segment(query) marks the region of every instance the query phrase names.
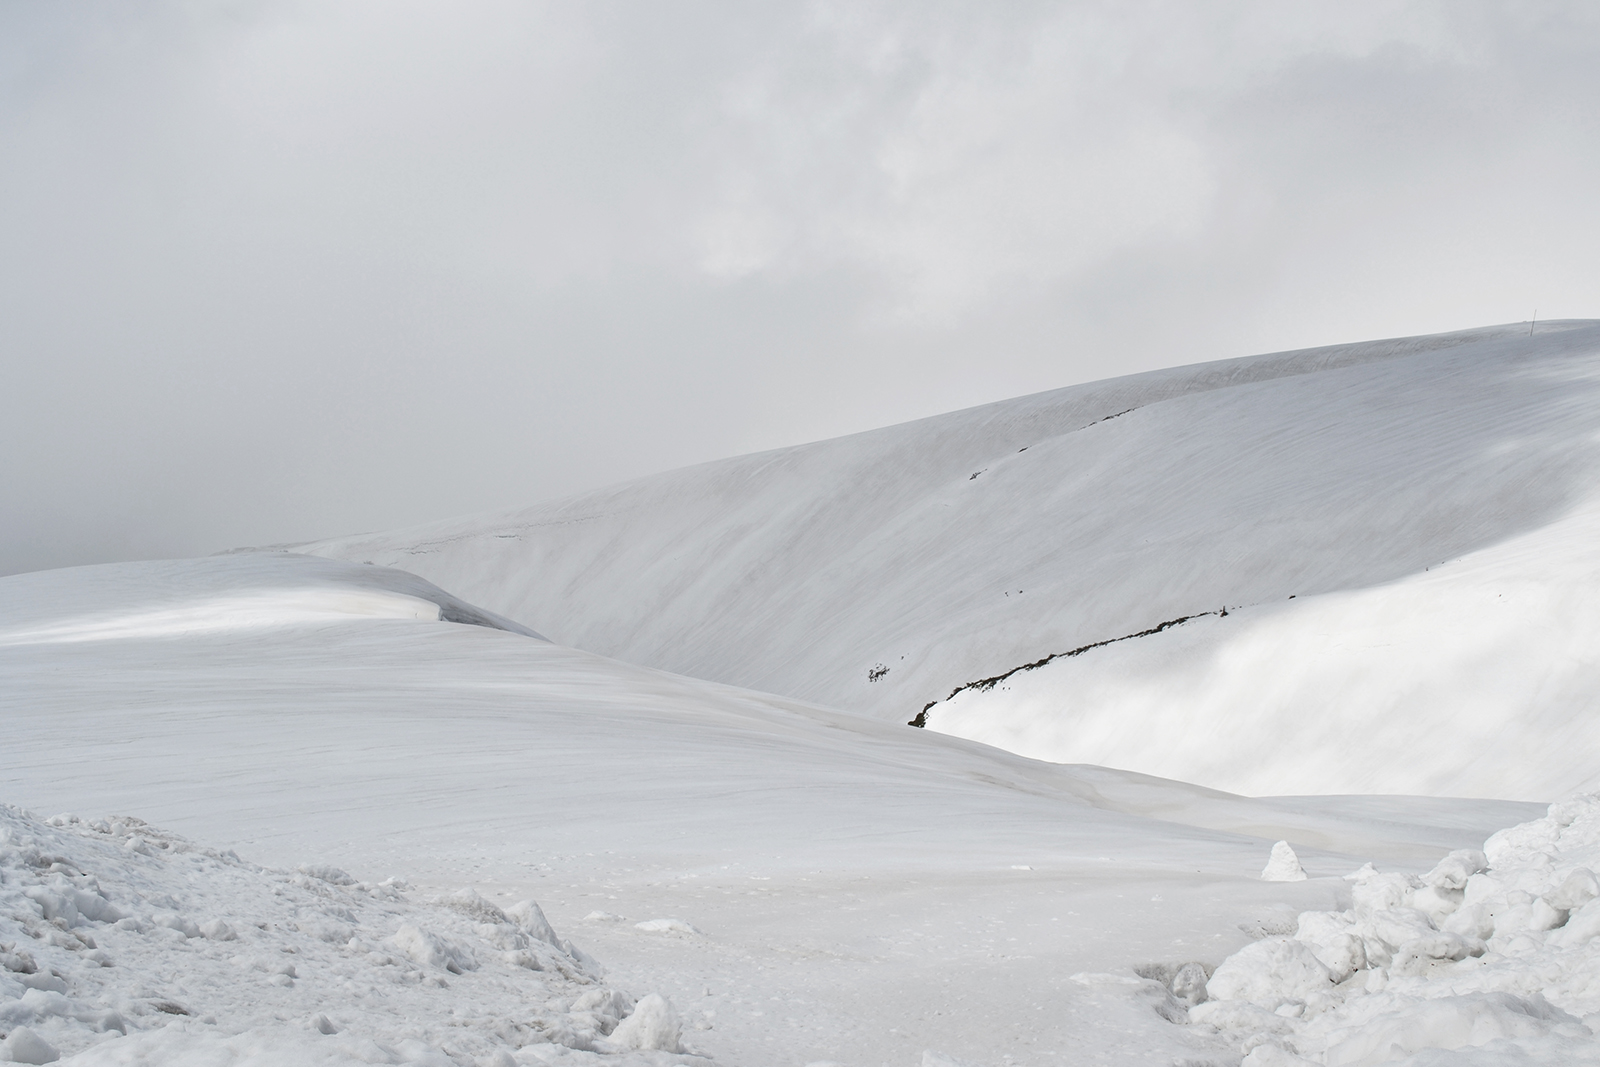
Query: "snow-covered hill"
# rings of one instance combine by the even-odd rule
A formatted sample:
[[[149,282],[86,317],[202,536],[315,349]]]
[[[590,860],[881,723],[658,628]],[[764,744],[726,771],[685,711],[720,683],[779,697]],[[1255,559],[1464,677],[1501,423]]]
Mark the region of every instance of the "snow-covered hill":
[[[305,552],[401,567],[574,647],[677,672],[870,713],[888,723],[912,720],[1051,760],[1104,763],[1251,793],[1389,791],[1547,799],[1593,778],[1600,744],[1600,537],[1600,324],[1583,321],[1492,328],[1225,361],[1091,383],[825,442],[707,464],[524,510],[311,545]]]
[[[626,1007],[606,1000],[611,1021],[582,1018],[588,987],[552,957],[537,974],[505,954],[542,952],[535,923],[511,901],[537,900],[556,927],[599,958],[619,995],[662,994],[681,1020],[683,1042],[725,1064],[916,1063],[924,1048],[983,1063],[1047,1064],[1089,1050],[1106,1063],[1237,1062],[1234,1039],[1155,1014],[1134,963],[1218,962],[1275,915],[1345,906],[1342,874],[1368,857],[1416,871],[1538,810],[1517,804],[1366,798],[1257,801],[1129,773],[1039,763],[960,739],[602,658],[481,622],[486,616],[403,573],[288,554],[243,555],[97,567],[0,579],[0,794],[37,811],[80,813],[51,827],[11,812],[0,848],[0,940],[22,968],[0,982],[0,1032],[18,1027],[89,1064],[290,1064],[332,1059],[428,1063],[585,1062],[584,1040],[606,1055],[635,1055],[609,1029]],[[1276,838],[1293,841],[1313,878],[1292,884],[1260,881],[1261,865]],[[405,926],[464,949],[481,967],[458,976]],[[466,889],[492,903],[474,923],[428,900]],[[249,860],[187,847],[118,816],[133,815]],[[402,900],[374,888],[394,874],[418,886]],[[338,886],[317,872],[341,866],[367,888]]]
[[[306,1063],[746,1065],[1284,1065],[1596,1063],[1599,798],[1533,804],[1399,796],[1241,796],[1078,759],[1282,793],[1362,788],[1545,798],[1595,775],[1600,663],[1600,324],[1561,323],[1261,357],[1096,383],[843,439],[680,471],[522,513],[314,546],[318,555],[276,551],[54,571],[0,579],[0,799],[58,817],[0,807],[0,1059],[96,1066],[285,1067]]]

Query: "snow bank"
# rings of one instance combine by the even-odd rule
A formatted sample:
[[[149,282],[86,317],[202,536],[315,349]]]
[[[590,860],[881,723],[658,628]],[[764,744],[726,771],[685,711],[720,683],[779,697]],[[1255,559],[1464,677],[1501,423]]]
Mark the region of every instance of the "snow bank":
[[[1189,1022],[1230,1040],[1245,1055],[1245,1067],[1412,1065],[1505,1064],[1600,1065],[1600,879],[1600,795],[1583,795],[1550,806],[1548,816],[1494,834],[1481,850],[1454,851],[1423,877],[1375,871],[1370,864],[1351,876],[1351,909],[1300,914],[1294,934],[1264,938],[1223,961],[1205,986],[1208,999],[1189,1010]]]
[[[331,866],[275,871],[183,840],[128,817],[86,822],[70,815],[42,821],[15,807],[0,807],[0,1060],[94,1067],[292,1067],[343,1064],[493,1065],[611,1063],[652,1067],[708,1061],[685,1050],[673,1006],[655,994],[639,1000],[602,984],[598,965],[552,931],[538,905],[528,900],[503,910],[468,888],[426,904],[410,901],[404,882],[362,883]]]

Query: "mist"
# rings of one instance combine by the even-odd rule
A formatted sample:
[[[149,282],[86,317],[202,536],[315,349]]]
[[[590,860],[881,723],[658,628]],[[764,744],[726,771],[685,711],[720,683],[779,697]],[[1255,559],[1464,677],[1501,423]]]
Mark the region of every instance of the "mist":
[[[776,3],[772,4],[36,3],[0,0],[0,573],[325,537],[519,505],[685,464],[832,436],[1075,382],[1227,356],[1531,319],[1600,316],[1600,9],[1582,3]]]

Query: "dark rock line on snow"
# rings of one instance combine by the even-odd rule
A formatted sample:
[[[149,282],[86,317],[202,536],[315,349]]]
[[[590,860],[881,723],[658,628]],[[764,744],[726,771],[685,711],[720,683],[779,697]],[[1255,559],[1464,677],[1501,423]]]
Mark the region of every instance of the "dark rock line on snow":
[[[1137,409],[1137,407],[1131,407],[1122,411],[1103,417],[1088,426],[1096,425],[1102,422],[1117,418],[1121,416],[1129,413]],[[1084,429],[1089,428],[1086,425]]]
[[[1064,431],[1067,433],[1080,432],[1100,423],[1114,419],[1137,410],[1139,406],[1138,405],[1103,417],[1072,431]],[[1018,448],[1018,453],[1027,451],[1031,445]],[[970,476],[969,480],[975,479],[981,471]]]
[[[1115,643],[1157,634],[1195,619],[1209,616],[1226,617],[1229,613],[1224,607],[1214,611],[1201,612],[1165,621],[1145,630],[1084,645],[1066,652],[1052,654],[1038,660],[1015,667],[1003,673],[957,686],[945,699],[928,702],[924,707],[907,725],[923,729],[927,724],[929,710],[939,703],[952,699],[960,693],[969,689],[982,692],[991,690],[994,686],[1018,673],[1033,670],[1046,665],[1056,659],[1076,657],[1088,651]]]

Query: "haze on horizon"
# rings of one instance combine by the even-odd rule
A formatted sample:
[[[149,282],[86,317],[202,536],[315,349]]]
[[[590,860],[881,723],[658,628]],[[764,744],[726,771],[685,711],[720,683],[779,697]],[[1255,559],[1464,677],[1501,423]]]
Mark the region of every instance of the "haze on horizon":
[[[1576,2],[1136,3],[465,4],[257,2],[46,5],[0,0],[0,573],[381,529],[552,497],[665,468],[850,432],[1061,385],[1205,359],[1526,319],[1599,316],[1600,10]]]

